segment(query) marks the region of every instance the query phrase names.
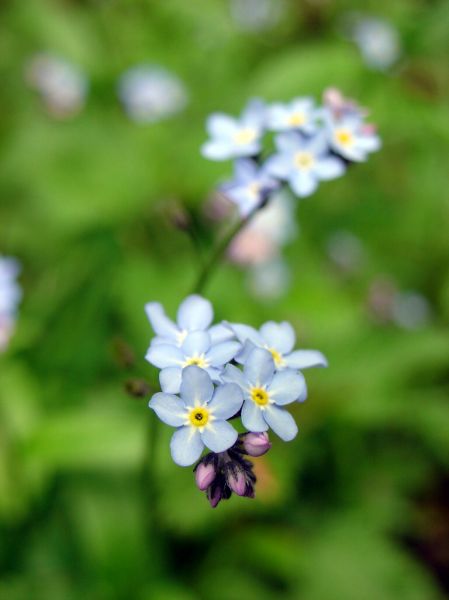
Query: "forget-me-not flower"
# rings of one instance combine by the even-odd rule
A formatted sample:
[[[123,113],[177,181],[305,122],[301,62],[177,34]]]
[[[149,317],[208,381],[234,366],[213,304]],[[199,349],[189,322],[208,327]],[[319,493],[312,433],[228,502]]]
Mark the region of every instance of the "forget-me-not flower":
[[[329,180],[341,176],[345,171],[344,162],[339,158],[329,154],[329,147],[325,135],[320,134],[308,139],[295,132],[276,135],[275,141],[278,152],[266,161],[265,166],[268,173],[281,179],[288,181],[293,192],[300,197],[310,196],[317,188],[320,180]]]
[[[207,371],[210,376],[214,381],[218,382],[223,366],[234,358],[241,346],[240,342],[234,341],[229,341],[213,344],[210,335],[205,331],[194,331],[188,334],[180,347],[172,344],[160,343],[151,345],[145,357],[148,362],[161,369],[160,378],[161,387],[164,392],[176,394],[180,389],[183,369],[191,365],[197,366]]]
[[[180,390],[180,397],[163,393],[156,393],[152,398],[149,405],[163,422],[178,429],[174,433],[170,444],[172,457],[175,463],[181,466],[188,466],[193,464],[200,456],[205,446],[216,453],[224,452],[236,442],[238,436],[237,432],[226,420],[238,413],[242,405],[243,399],[242,393],[238,385],[232,383],[221,385],[214,390],[214,386],[210,377],[204,370],[196,366],[189,366],[183,372]]]
[[[297,98],[288,103],[275,103],[267,108],[267,127],[271,130],[281,132],[292,130],[298,130],[307,134],[311,134],[315,132],[317,128],[316,117],[317,114],[314,106],[314,102],[312,98],[304,97],[302,98]]]
[[[237,207],[241,216],[246,217],[266,200],[271,193],[279,187],[279,182],[268,174],[264,168],[259,166],[253,160],[241,158],[235,162],[234,173],[234,179],[220,187],[223,192]]]
[[[210,139],[201,148],[202,155],[209,159],[218,161],[247,156],[256,156],[261,150],[261,137],[264,131],[265,111],[265,105],[259,100],[252,100],[247,106],[239,119],[220,113],[214,113],[208,118],[206,126]]]
[[[372,127],[364,123],[362,119],[358,115],[346,116],[341,119],[336,119],[329,115],[327,116],[327,130],[330,147],[338,154],[348,160],[356,162],[361,162],[365,161],[370,153],[379,150],[381,146],[380,138],[376,134]]]
[[[181,346],[185,339],[188,333],[195,331],[208,331],[211,338],[211,343],[214,344],[230,340],[233,337],[229,330],[220,324],[210,326],[213,319],[213,308],[211,303],[206,299],[193,293],[183,300],[178,309],[176,322],[172,321],[165,313],[163,306],[157,302],[150,302],[145,305],[145,311],[152,327],[157,336],[152,340],[151,345],[161,343]]]
[[[324,355],[320,352],[316,350],[293,350],[296,340],[296,334],[291,324],[285,321],[280,323],[269,321],[262,325],[259,331],[250,326],[242,324],[231,324],[227,325],[233,330],[239,341],[244,345],[241,351],[236,357],[237,362],[244,362],[254,346],[260,347],[267,350],[271,353],[276,369],[281,370],[287,368],[300,370],[313,367],[327,367],[327,361]]]
[[[290,369],[276,372],[273,358],[270,352],[262,348],[254,348],[245,360],[243,371],[232,365],[227,365],[222,377],[223,381],[238,384],[242,390],[244,399],[241,415],[243,425],[251,432],[264,432],[270,427],[283,441],[290,441],[296,436],[298,429],[293,417],[281,407],[297,400],[304,400],[306,396],[306,384],[302,374]]]

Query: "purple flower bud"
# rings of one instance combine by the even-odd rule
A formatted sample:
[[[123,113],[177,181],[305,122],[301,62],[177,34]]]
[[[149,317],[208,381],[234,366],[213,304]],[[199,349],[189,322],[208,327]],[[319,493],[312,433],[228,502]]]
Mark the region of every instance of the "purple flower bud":
[[[272,445],[269,440],[268,434],[265,431],[260,433],[248,433],[243,436],[242,440],[244,449],[247,454],[253,457],[258,457],[264,455],[270,449]]]
[[[233,468],[228,471],[227,476],[227,482],[229,486],[234,492],[240,496],[244,496],[246,491],[246,478],[245,474],[242,470]]]
[[[213,463],[209,462],[209,463],[200,462],[197,467],[195,473],[195,478],[197,487],[202,491],[204,491],[211,485],[214,480],[216,476],[216,471]]]
[[[220,485],[213,485],[208,488],[207,493],[207,497],[209,501],[212,508],[215,508],[218,504],[222,498],[222,489]]]

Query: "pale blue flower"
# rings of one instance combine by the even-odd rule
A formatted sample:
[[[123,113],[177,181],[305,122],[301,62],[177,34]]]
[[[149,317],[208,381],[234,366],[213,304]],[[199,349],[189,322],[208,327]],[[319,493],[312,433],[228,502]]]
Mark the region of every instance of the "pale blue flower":
[[[293,417],[281,407],[298,400],[304,400],[306,396],[306,385],[303,375],[290,369],[276,372],[274,362],[271,353],[267,350],[260,348],[254,348],[250,353],[244,363],[243,372],[238,368],[232,365],[228,364],[222,376],[223,382],[236,383],[242,389],[244,400],[241,415],[243,426],[251,432],[264,432],[270,427],[283,441],[290,441],[296,436],[298,429]]]
[[[182,345],[188,333],[195,331],[208,331],[211,338],[211,343],[215,344],[229,340],[233,337],[229,330],[220,324],[210,327],[213,317],[213,311],[212,304],[206,299],[198,295],[194,294],[189,296],[180,304],[177,314],[177,321],[175,322],[166,316],[163,306],[157,302],[150,302],[145,305],[145,311],[156,336],[151,343],[152,345],[160,343],[169,344]]]
[[[237,207],[241,216],[246,217],[265,201],[273,191],[279,187],[279,182],[275,179],[269,176],[264,168],[259,167],[256,162],[250,159],[239,159],[235,163],[234,179],[220,187],[223,192]]]
[[[228,324],[240,342],[244,345],[236,357],[236,361],[244,363],[248,356],[254,346],[263,348],[269,351],[273,358],[276,370],[282,370],[287,368],[300,370],[313,367],[327,367],[327,361],[324,355],[320,352],[316,350],[293,350],[296,340],[296,334],[291,324],[285,321],[280,323],[268,321],[258,330],[250,326],[242,324]]]
[[[231,383],[218,386],[214,391],[214,386],[210,377],[204,370],[196,366],[189,366],[183,371],[180,389],[180,397],[164,393],[156,393],[150,401],[149,405],[164,423],[177,428],[170,443],[172,457],[175,463],[181,466],[188,466],[193,464],[200,456],[205,446],[215,453],[223,452],[230,448],[236,441],[238,436],[237,432],[226,420],[237,414],[242,406],[243,396],[239,386]]]
[[[378,135],[374,131],[372,126],[366,124],[359,115],[349,115],[339,119],[335,119],[329,112],[326,119],[329,144],[333,151],[349,161],[360,162],[367,160],[369,154],[380,149],[381,145],[381,141]]]
[[[191,365],[195,365],[207,371],[210,376],[214,381],[218,381],[224,365],[233,359],[241,347],[240,343],[236,341],[229,341],[213,344],[210,335],[205,331],[193,331],[186,336],[181,346],[168,343],[152,344],[148,350],[145,358],[152,364],[161,369],[160,378],[161,389],[165,392],[175,394],[179,392],[182,378],[182,370]]]
[[[218,161],[247,156],[256,156],[261,150],[260,139],[264,130],[265,106],[260,100],[252,100],[247,106],[240,118],[234,118],[222,113],[214,113],[208,118],[206,126],[210,139],[201,148],[202,155],[208,159]]]
[[[345,171],[345,166],[342,160],[329,154],[329,147],[325,135],[320,134],[308,139],[295,132],[276,135],[275,142],[278,152],[268,159],[264,166],[268,173],[281,179],[288,181],[293,192],[300,197],[310,196],[317,188],[320,180],[329,180],[341,176]]]
[[[307,134],[311,134],[315,132],[317,128],[317,124],[316,120],[317,114],[314,104],[314,99],[305,97],[303,98],[297,98],[288,103],[275,103],[268,107],[267,112],[267,128],[274,131],[283,132],[291,130],[298,130]]]
[[[20,287],[17,282],[17,277],[20,271],[19,263],[15,259],[11,258],[0,257],[0,351],[5,350],[9,343],[10,339],[15,327],[16,316],[18,305],[22,295]]]
[[[182,81],[175,75],[162,67],[151,65],[139,65],[128,70],[120,77],[118,88],[118,94],[128,115],[135,121],[150,123],[159,121],[182,111],[188,103],[188,94]]]

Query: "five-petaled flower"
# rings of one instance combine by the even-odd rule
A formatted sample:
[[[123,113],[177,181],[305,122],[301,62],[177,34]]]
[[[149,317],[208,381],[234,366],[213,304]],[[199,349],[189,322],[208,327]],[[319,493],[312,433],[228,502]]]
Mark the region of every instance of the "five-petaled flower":
[[[238,436],[237,432],[226,420],[236,415],[242,406],[243,398],[242,393],[238,385],[232,383],[221,385],[215,389],[211,379],[206,371],[196,366],[190,366],[183,370],[180,391],[180,397],[163,393],[158,393],[153,396],[149,405],[164,423],[177,428],[171,440],[170,447],[174,462],[181,466],[188,466],[193,464],[200,456],[205,446],[216,453],[224,452],[236,442]]]
[[[150,345],[146,355],[148,362],[161,369],[160,378],[161,387],[164,392],[174,394],[178,393],[181,385],[182,371],[186,367],[194,365],[207,371],[210,376],[214,381],[218,381],[224,365],[233,359],[241,347],[240,343],[236,341],[226,341],[214,344],[209,334],[205,331],[194,331],[187,334],[181,346],[168,343],[159,343]]]
[[[246,217],[261,205],[268,197],[271,193],[279,187],[279,182],[268,174],[264,168],[257,165],[257,163],[250,159],[240,159],[235,162],[234,173],[234,179],[220,187],[223,192],[237,207],[241,216]]]
[[[350,115],[346,116],[341,119],[336,119],[329,115],[327,119],[327,123],[329,143],[333,151],[350,161],[359,162],[365,161],[370,153],[378,150],[381,146],[381,142],[373,127],[365,124],[362,120],[359,115]]]
[[[306,385],[303,375],[291,369],[285,369],[276,373],[273,357],[270,352],[262,348],[254,348],[249,355],[243,367],[243,372],[232,364],[228,364],[222,376],[223,381],[239,385],[243,392],[244,400],[241,415],[242,424],[251,432],[264,432],[270,427],[283,441],[290,441],[296,436],[298,429],[293,417],[281,407],[297,400],[301,401],[306,398]]]
[[[211,139],[206,142],[201,149],[203,156],[209,159],[218,161],[247,156],[256,156],[261,150],[260,139],[264,130],[265,120],[265,105],[259,100],[251,100],[239,118],[234,118],[222,113],[214,113],[208,118],[206,127]]]
[[[230,329],[234,332],[237,338],[243,345],[242,350],[237,354],[236,361],[243,364],[254,346],[264,348],[270,352],[273,358],[276,370],[280,370],[287,368],[300,370],[313,367],[327,367],[328,363],[324,355],[317,350],[302,349],[298,350],[293,350],[296,340],[296,334],[291,324],[285,321],[280,323],[269,321],[262,325],[259,331],[250,326],[242,324],[229,324]]]
[[[288,182],[294,193],[301,198],[311,195],[317,188],[320,180],[329,180],[341,176],[345,171],[345,164],[340,158],[330,155],[326,136],[321,133],[308,139],[295,132],[276,135],[275,142],[278,152],[266,160],[265,167],[268,173]]]

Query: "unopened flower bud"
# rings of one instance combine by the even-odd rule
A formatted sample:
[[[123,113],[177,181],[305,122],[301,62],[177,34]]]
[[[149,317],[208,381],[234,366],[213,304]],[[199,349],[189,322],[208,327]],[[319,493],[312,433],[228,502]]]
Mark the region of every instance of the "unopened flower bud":
[[[208,488],[207,493],[207,497],[209,501],[212,508],[215,508],[218,504],[222,498],[222,487],[219,485],[213,484]]]
[[[197,467],[195,473],[195,479],[197,487],[202,491],[204,491],[211,485],[214,480],[216,476],[216,471],[213,463],[200,462]]]
[[[246,477],[244,472],[239,469],[233,468],[228,471],[227,476],[227,482],[229,486],[233,492],[240,496],[244,496],[246,491]]]
[[[272,444],[270,443],[268,435],[266,432],[262,432],[258,433],[248,433],[243,436],[242,440],[244,449],[247,454],[253,457],[258,457],[264,455],[270,449]]]

